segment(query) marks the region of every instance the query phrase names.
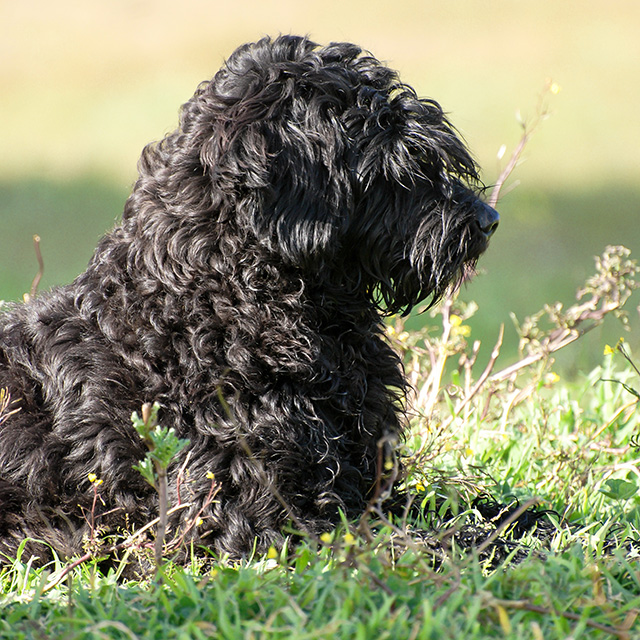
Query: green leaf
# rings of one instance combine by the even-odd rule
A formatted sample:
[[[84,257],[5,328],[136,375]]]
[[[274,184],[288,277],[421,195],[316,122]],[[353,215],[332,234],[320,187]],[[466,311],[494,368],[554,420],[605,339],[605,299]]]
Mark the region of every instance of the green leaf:
[[[634,496],[638,492],[638,488],[635,482],[622,479],[608,479],[605,484],[607,488],[600,487],[599,492],[612,499],[619,500],[627,500]]]

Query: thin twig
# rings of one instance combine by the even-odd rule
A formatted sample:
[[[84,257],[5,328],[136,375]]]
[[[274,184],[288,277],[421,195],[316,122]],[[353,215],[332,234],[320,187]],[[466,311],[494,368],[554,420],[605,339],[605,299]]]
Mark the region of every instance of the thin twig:
[[[68,574],[75,568],[85,562],[87,562],[95,557],[95,552],[91,551],[78,558],[68,565],[54,578],[43,588],[42,593],[49,591],[60,583],[64,578]],[[117,544],[104,549],[104,554],[109,555],[128,547],[137,539],[158,523],[159,518],[155,518],[134,533],[130,535],[123,541]],[[192,503],[184,503],[168,510],[167,515],[171,515],[176,512],[186,508],[192,506]]]
[[[490,382],[500,382],[509,379],[513,374],[522,369],[530,366],[574,342],[593,329],[600,325],[602,318],[608,313],[616,309],[620,305],[616,305],[612,307],[607,307],[601,310],[593,323],[582,327],[579,329],[575,328],[582,323],[587,317],[586,315],[576,320],[574,325],[570,328],[561,328],[552,332],[542,343],[538,351],[509,366],[490,377]]]
[[[195,527],[205,510],[212,502],[221,489],[221,486],[212,477],[211,484],[208,494],[197,513],[196,513],[186,525],[181,535],[171,541],[169,551],[171,551],[180,547],[190,530]]]
[[[545,607],[533,604],[525,600],[509,601],[511,600],[492,599],[490,604],[512,609],[524,610],[545,615],[554,615],[563,617],[570,620],[583,622],[587,626],[611,634],[625,640],[629,638],[628,630],[614,627],[593,621],[589,619],[584,620],[583,616],[570,612],[563,612],[551,607]]]
[[[456,414],[458,414],[462,411],[481,389],[490,375],[499,356],[504,334],[504,325],[502,324],[499,331],[499,335],[491,354],[489,362],[475,384],[456,409]]]
[[[493,188],[487,203],[494,208],[499,200],[500,192],[506,181],[515,169],[532,135],[548,115],[548,111],[545,109],[544,102],[546,95],[550,92],[557,92],[557,85],[548,80],[539,97],[534,117],[531,123],[521,122],[523,132],[519,142],[511,155],[509,160],[504,168],[501,172]]]
[[[417,400],[417,406],[421,407],[426,416],[430,415],[436,405],[445,366],[448,356],[445,349],[443,349],[433,366],[427,380],[420,391]],[[441,311],[443,330],[440,341],[443,346],[448,343],[452,328],[450,317],[454,298],[450,294],[443,303]]]
[[[30,289],[29,297],[32,298],[36,297],[37,290],[43,275],[44,269],[44,263],[41,252],[40,245],[40,239],[39,235],[34,235],[33,238],[34,248],[39,268],[32,282]]]
[[[527,131],[526,126],[523,125],[524,132],[518,144],[512,154],[507,164],[500,174],[493,188],[490,196],[487,202],[491,207],[495,207],[498,202],[501,190],[504,184],[516,167],[519,160],[531,136],[531,132]]]
[[[165,539],[168,521],[168,485],[166,467],[160,462],[154,459],[154,465],[156,469],[157,479],[158,505],[158,511],[159,515],[154,548],[155,564],[155,570],[157,576],[163,561]]]

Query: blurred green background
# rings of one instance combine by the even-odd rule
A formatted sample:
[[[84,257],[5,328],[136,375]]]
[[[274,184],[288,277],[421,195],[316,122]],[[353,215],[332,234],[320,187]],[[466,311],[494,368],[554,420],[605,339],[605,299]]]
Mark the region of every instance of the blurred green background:
[[[136,162],[143,144],[163,136],[176,125],[178,106],[190,97],[199,81],[210,78],[237,44],[280,33],[307,34],[320,43],[339,40],[355,41],[395,68],[422,95],[438,99],[466,139],[483,169],[484,182],[492,184],[521,134],[517,113],[524,121],[533,119],[546,81],[553,79],[562,91],[545,99],[550,115],[533,137],[500,202],[501,226],[480,266],[483,273],[462,291],[463,298],[477,300],[481,309],[472,323],[473,336],[492,344],[502,323],[507,324],[505,358],[513,357],[517,338],[509,317],[510,310],[522,317],[557,299],[570,305],[577,289],[593,271],[593,258],[608,244],[624,244],[640,259],[640,3],[636,0],[596,1],[521,0],[359,1],[314,0],[254,1],[156,0],[0,0],[0,299],[20,299],[37,270],[31,235],[39,233],[46,267],[42,287],[68,282],[84,268],[100,235],[116,221],[136,175]],[[617,325],[610,324],[564,352],[559,366],[570,372],[600,361],[603,345],[622,335]],[[638,344],[638,292],[627,305],[634,331],[627,341]],[[496,157],[502,144],[508,147],[504,160]]]

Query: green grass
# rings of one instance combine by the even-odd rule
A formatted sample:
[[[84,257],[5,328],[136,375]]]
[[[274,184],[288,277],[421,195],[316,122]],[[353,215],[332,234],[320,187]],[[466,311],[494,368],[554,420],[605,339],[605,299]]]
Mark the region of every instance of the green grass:
[[[0,624],[0,637],[15,640],[23,638],[159,638],[222,638],[229,640],[244,638],[344,639],[453,638],[605,638],[629,625],[640,602],[637,568],[622,560],[595,562],[575,548],[541,565],[526,563],[503,574],[485,575],[473,564],[461,573],[449,567],[435,576],[418,556],[409,551],[396,565],[364,548],[351,551],[358,568],[347,567],[340,553],[303,548],[292,563],[273,561],[269,565],[221,568],[204,577],[179,569],[160,584],[118,586],[107,578],[75,577],[70,589],[66,586],[50,596],[32,599],[28,588],[26,601],[3,606]],[[28,587],[38,589],[38,582],[33,578]]]
[[[15,181],[0,182],[0,217],[2,232],[0,239],[0,300],[18,300],[30,289],[31,281],[39,269],[33,245],[33,235],[41,236],[41,248],[45,267],[40,289],[70,282],[85,268],[100,237],[112,227],[121,214],[127,194],[127,189],[118,189],[101,179],[90,177],[72,181],[53,182],[33,177]]]
[[[408,488],[423,501],[424,522],[376,511],[361,523],[346,523],[318,540],[236,564],[220,559],[178,568],[168,560],[157,580],[123,581],[113,569],[105,576],[93,562],[85,562],[68,573],[63,562],[35,570],[25,556],[0,573],[0,639],[172,638],[420,639],[553,638],[640,638],[640,413],[637,408],[640,378],[625,343],[605,349],[599,367],[569,383],[556,376],[547,357],[506,377],[501,375],[502,362],[498,356],[489,378],[474,391],[484,368],[467,366],[464,359],[472,357],[468,321],[474,309],[458,300],[442,306],[421,332],[407,332],[399,320],[389,330],[390,338],[404,355],[418,395],[412,404],[412,431],[403,449],[409,463]],[[483,493],[504,502],[536,500],[539,509],[552,509],[550,538],[534,530],[519,539],[508,525],[494,534],[545,555],[531,554],[520,563],[493,564],[491,555],[439,544],[447,532],[481,523],[469,503]],[[522,329],[530,339],[529,356],[540,353],[539,344],[567,323],[561,317],[555,327],[538,322]],[[599,286],[625,269],[614,260],[605,268]]]

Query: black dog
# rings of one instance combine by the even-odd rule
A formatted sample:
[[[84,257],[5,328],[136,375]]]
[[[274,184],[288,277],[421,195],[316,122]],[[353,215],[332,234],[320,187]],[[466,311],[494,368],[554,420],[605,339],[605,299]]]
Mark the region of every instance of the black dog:
[[[63,556],[81,551],[91,517],[101,532],[138,528],[157,516],[157,494],[132,466],[145,456],[145,444],[132,428],[130,416],[144,402],[160,402],[160,422],[191,442],[169,470],[170,499],[178,508],[169,521],[174,533],[235,558],[282,542],[285,527],[318,534],[336,524],[341,509],[349,518],[360,515],[386,472],[380,462],[405,429],[402,406],[405,383],[401,363],[384,338],[383,315],[409,311],[418,301],[437,300],[473,266],[497,226],[498,214],[478,198],[481,191],[475,164],[436,102],[419,98],[395,73],[353,44],[333,44],[322,49],[303,37],[279,37],[240,47],[211,81],[202,84],[182,109],[179,129],[143,151],[139,178],[125,208],[122,223],[102,239],[86,271],[71,283],[0,315],[0,384],[14,401],[0,417],[0,552],[11,556],[26,536],[44,541]],[[95,507],[89,475],[93,473],[103,481]],[[33,543],[31,550],[46,558],[46,547]],[[211,501],[212,472],[220,490]]]

